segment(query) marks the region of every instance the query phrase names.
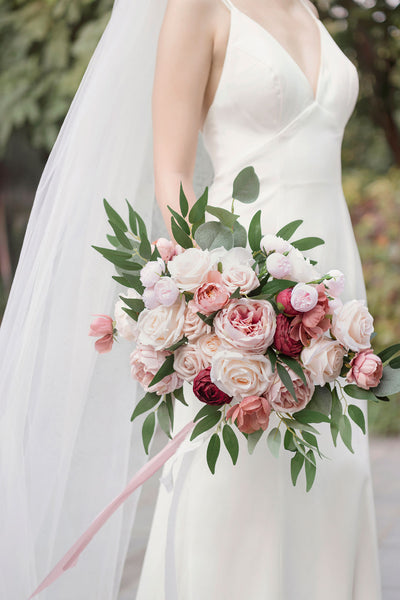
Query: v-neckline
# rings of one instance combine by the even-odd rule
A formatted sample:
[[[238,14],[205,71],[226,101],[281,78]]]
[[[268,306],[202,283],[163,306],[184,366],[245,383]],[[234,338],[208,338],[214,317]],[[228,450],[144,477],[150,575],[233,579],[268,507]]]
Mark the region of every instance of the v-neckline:
[[[319,33],[319,64],[317,76],[316,90],[315,91],[311,83],[303,70],[298,63],[290,53],[275,36],[257,21],[231,3],[232,9],[236,11],[237,14],[246,18],[249,22],[253,24],[279,47],[281,51],[290,61],[295,67],[305,81],[312,97],[313,103],[317,103],[319,99],[319,93],[321,85],[321,79],[323,63],[323,46],[322,23],[304,4],[303,0],[299,0],[304,7],[311,15],[316,24],[317,29]]]

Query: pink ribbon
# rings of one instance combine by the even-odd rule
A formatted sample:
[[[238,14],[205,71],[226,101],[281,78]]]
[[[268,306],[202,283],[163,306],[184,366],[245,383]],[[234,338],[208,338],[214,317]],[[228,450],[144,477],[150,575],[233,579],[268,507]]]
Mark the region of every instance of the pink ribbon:
[[[144,465],[134,476],[123,491],[106,506],[103,510],[92,522],[88,529],[84,532],[45,578],[39,586],[28,599],[29,600],[42,591],[55,581],[68,569],[75,566],[80,555],[94,536],[123,502],[139,487],[164,465],[167,460],[175,453],[187,435],[195,427],[195,422],[191,421],[184,426],[167,444],[161,451]]]

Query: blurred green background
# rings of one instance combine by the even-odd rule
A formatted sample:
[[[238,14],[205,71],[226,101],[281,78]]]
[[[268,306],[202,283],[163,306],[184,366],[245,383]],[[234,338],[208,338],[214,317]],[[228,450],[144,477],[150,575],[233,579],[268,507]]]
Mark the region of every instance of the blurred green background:
[[[346,127],[342,150],[344,194],[348,202],[362,259],[368,295],[369,308],[375,318],[376,350],[400,340],[400,0],[343,0],[339,2],[320,0],[315,2],[321,19],[342,50],[357,65],[360,81],[360,91],[357,105]],[[113,0],[0,0],[0,320],[3,313],[18,258],[36,187],[47,157],[92,53],[110,16]],[[400,433],[400,397],[392,397],[391,402],[368,406],[370,432],[389,435]]]

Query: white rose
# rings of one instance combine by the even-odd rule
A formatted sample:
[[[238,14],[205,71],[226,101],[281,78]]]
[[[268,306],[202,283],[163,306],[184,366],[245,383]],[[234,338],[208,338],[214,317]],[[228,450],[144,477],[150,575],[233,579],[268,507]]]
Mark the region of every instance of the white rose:
[[[182,338],[186,305],[185,299],[181,298],[178,302],[171,306],[165,306],[161,305],[151,310],[145,309],[140,313],[138,321],[138,339],[139,343],[152,346],[156,350],[162,350],[172,345]]]
[[[373,325],[373,318],[367,309],[365,300],[351,300],[335,310],[333,314],[331,332],[346,348],[357,352],[370,347],[370,337],[374,330]]]
[[[168,261],[168,269],[172,277],[180,290],[185,291],[194,292],[200,285],[206,281],[208,273],[212,266],[211,256],[208,250],[202,250],[195,248],[189,248],[182,253],[176,256],[170,261]]]
[[[271,234],[267,234],[263,236],[260,244],[260,248],[266,252],[267,254],[274,251],[281,253],[288,252],[292,247],[290,243],[282,238],[278,236]]]
[[[221,349],[222,345],[221,339],[214,333],[206,333],[198,338],[196,343],[198,351],[207,367],[210,366],[213,357],[215,353]]]
[[[118,332],[121,337],[130,341],[136,340],[138,331],[137,322],[126,313],[123,309],[123,307],[128,308],[126,304],[120,298],[115,305],[114,312],[115,326]],[[120,295],[129,298],[141,299],[141,296],[135,289],[129,288],[126,294],[122,294]]]
[[[311,264],[310,259],[305,257],[297,248],[292,248],[287,256],[289,260],[291,267],[289,275],[289,278],[294,281],[302,282],[306,283],[320,278],[321,276],[315,267]]]
[[[232,293],[239,287],[242,294],[248,294],[251,290],[256,289],[259,285],[259,281],[257,276],[251,266],[244,264],[239,264],[236,266],[230,266],[227,270],[223,270],[222,275],[222,281],[231,293]]]
[[[334,381],[340,374],[341,369],[343,365],[343,359],[347,352],[345,348],[340,343],[326,336],[312,339],[310,345],[303,348],[300,357],[303,364],[310,372],[315,385],[325,386],[325,383]]]
[[[188,344],[180,346],[174,353],[174,369],[179,376],[186,381],[192,382],[198,373],[209,365],[203,360],[203,356],[199,353],[196,344]]]
[[[230,396],[244,398],[248,396],[260,396],[268,387],[272,379],[272,371],[271,364],[268,358],[263,355],[248,355],[233,351],[225,350],[220,350],[214,355],[212,359],[210,375],[211,381],[217,385],[217,387]]]

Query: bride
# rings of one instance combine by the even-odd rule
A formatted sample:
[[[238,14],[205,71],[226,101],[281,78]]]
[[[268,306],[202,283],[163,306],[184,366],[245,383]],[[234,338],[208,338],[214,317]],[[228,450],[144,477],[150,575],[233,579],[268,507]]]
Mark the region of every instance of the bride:
[[[128,421],[138,395],[128,369],[129,344],[120,343],[110,355],[96,355],[87,332],[93,312],[109,313],[121,289],[111,277],[113,270],[91,247],[110,233],[102,206],[103,196],[122,214],[126,196],[149,224],[152,219],[154,193],[168,228],[167,204],[176,205],[181,180],[190,202],[194,202],[197,171],[197,143],[199,131],[215,172],[209,191],[210,204],[230,208],[233,177],[245,166],[253,165],[260,180],[260,199],[241,210],[241,222],[246,226],[255,210],[262,208],[264,232],[274,232],[290,220],[303,218],[302,235],[321,235],[327,244],[312,252],[323,272],[337,267],[347,274],[347,297],[366,298],[361,265],[341,184],[340,150],[344,129],[358,98],[358,71],[329,35],[310,0],[175,0],[118,0],[61,130],[39,184],[0,334],[0,408],[1,598],[25,599],[93,519],[148,459],[141,448],[141,423]],[[172,487],[160,485],[137,600],[262,600],[381,600],[378,559],[367,435],[355,432],[352,455],[341,442],[333,449],[329,428],[320,427],[320,448],[330,459],[320,465],[313,488],[307,494],[300,482],[292,487],[287,452],[275,459],[261,443],[250,457],[242,439],[237,466],[222,454],[213,477],[207,468],[202,445],[177,460],[173,466]],[[139,495],[138,491],[114,515],[80,557],[79,562],[39,597],[53,600],[116,599]],[[176,406],[174,434],[198,412],[198,400],[186,389],[189,407]],[[366,400],[358,403],[366,415]]]

